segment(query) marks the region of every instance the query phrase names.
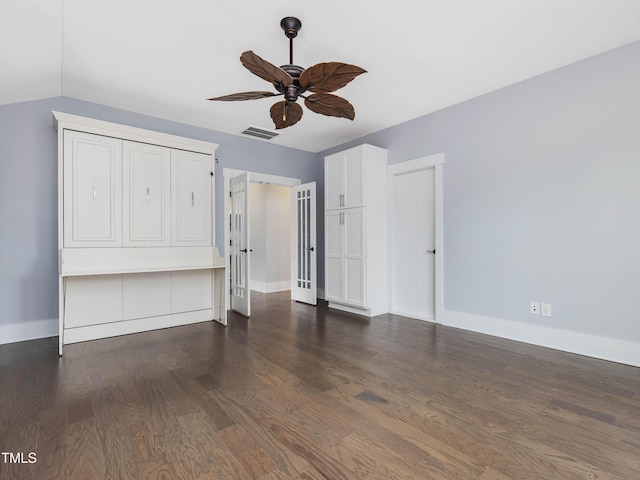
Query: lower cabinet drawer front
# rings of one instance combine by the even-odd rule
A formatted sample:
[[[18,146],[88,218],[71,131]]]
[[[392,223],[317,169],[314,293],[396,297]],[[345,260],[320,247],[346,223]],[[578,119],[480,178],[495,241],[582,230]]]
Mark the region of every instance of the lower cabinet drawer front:
[[[122,288],[123,282],[122,275],[104,275],[102,276],[93,276],[71,277],[66,279],[65,296],[65,328],[72,328],[122,321]]]
[[[213,270],[194,270],[192,271],[180,271],[171,273],[171,313],[176,313],[208,309],[213,309]]]

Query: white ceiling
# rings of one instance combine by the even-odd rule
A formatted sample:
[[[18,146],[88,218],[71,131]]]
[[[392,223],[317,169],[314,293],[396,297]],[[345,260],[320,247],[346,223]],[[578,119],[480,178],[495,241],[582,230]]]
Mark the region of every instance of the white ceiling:
[[[273,129],[268,109],[278,98],[239,102],[208,102],[205,98],[250,90],[271,90],[270,85],[241,66],[238,55],[249,49],[276,65],[288,64],[288,41],[278,24],[284,16],[298,16],[304,25],[294,43],[294,63],[306,67],[326,60],[357,64],[369,71],[336,93],[348,99],[356,109],[355,121],[321,116],[306,109],[301,122],[282,131],[273,143],[316,152],[640,39],[640,0],[399,0],[380,2],[325,0],[320,2],[269,0],[1,0],[0,5],[0,104],[62,95],[238,135],[249,124]]]

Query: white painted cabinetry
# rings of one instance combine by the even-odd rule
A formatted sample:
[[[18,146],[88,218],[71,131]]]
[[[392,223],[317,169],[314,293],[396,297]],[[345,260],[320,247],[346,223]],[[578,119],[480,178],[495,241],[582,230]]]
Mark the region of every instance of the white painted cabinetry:
[[[60,355],[64,344],[210,320],[226,324],[225,289],[225,263],[213,244],[213,154],[217,145],[205,142],[54,112],[54,120],[59,136],[59,202]]]
[[[89,247],[118,247],[122,245],[122,224],[121,220],[122,200],[122,140],[103,136],[97,136],[75,131],[65,132],[63,145],[64,153],[63,168],[64,184],[68,186],[64,191],[65,214],[64,219],[64,247],[84,246]]]
[[[170,181],[170,149],[160,146],[128,141],[123,141],[123,174],[122,178],[123,192],[123,246],[169,246],[171,242],[170,234],[171,230],[170,217],[171,186]]]
[[[331,307],[371,316],[388,312],[386,204],[386,150],[366,144],[325,157],[325,297]]]
[[[364,169],[364,146],[337,153],[326,157],[325,162],[325,206],[326,210],[364,206],[364,182],[365,178]]]
[[[171,151],[172,180],[172,246],[206,246],[211,245],[211,196],[211,156],[188,151],[175,150]]]

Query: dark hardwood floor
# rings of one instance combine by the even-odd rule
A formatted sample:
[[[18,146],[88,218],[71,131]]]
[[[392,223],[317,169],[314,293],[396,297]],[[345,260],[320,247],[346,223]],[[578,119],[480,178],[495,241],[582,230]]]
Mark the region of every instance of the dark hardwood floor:
[[[303,480],[332,479],[640,479],[640,369],[485,336],[389,315],[370,319],[290,302],[288,292],[254,296],[251,320],[232,315],[226,329],[212,322],[66,346],[63,358],[57,357],[57,337],[0,346],[0,451],[18,454],[36,453],[36,463],[11,463],[8,454],[0,458],[0,479],[292,479]]]

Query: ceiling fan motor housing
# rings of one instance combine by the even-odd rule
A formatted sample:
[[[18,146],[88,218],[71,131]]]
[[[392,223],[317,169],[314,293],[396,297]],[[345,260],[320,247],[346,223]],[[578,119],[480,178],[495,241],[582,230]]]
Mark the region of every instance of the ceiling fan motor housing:
[[[285,94],[285,99],[290,102],[293,102],[297,100],[298,96],[307,90],[301,86],[299,82],[299,77],[305,69],[302,67],[295,65],[284,65],[279,67],[293,78],[293,84],[285,87],[278,83],[274,83],[275,88],[281,93]]]

